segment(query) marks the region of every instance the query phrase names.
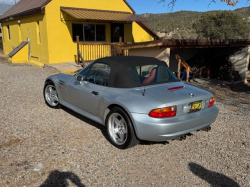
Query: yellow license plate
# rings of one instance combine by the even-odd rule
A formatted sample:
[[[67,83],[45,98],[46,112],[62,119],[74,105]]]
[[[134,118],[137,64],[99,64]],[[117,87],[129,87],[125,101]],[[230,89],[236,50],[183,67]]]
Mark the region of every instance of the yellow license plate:
[[[202,102],[203,101],[199,101],[191,103],[190,104],[190,112],[200,111],[201,110],[203,105]]]

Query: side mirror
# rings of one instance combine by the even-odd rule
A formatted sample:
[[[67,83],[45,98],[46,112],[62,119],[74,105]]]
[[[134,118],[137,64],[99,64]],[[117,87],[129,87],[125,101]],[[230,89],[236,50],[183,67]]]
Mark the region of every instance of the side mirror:
[[[76,79],[78,82],[83,81],[83,77],[81,75],[77,75],[76,78]]]
[[[76,81],[80,82],[78,83],[82,85],[83,84],[83,80],[84,80],[83,76],[79,75],[77,75],[75,79],[76,79]]]

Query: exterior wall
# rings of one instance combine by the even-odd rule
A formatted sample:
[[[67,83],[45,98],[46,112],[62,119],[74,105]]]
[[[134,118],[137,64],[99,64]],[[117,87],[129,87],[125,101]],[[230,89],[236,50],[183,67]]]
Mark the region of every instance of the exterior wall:
[[[160,49],[157,47],[149,47],[151,48],[134,49],[130,49],[129,52],[129,56],[141,56],[150,57],[154,57],[162,61],[165,61],[169,67],[170,50],[169,48],[161,49]]]
[[[133,37],[133,41],[137,43],[140,42],[152,41],[155,39],[150,35],[141,27],[135,22],[133,22],[132,31]]]
[[[38,65],[46,63],[52,63],[73,62],[76,60],[77,50],[76,42],[73,42],[72,35],[72,23],[84,23],[71,17],[60,10],[60,7],[71,7],[117,11],[132,12],[132,11],[123,0],[111,0],[107,1],[93,0],[76,0],[72,1],[66,0],[52,0],[45,8],[45,14],[33,15],[6,22],[3,22],[3,31],[4,39],[3,37],[4,53],[7,55],[17,46],[23,41],[27,41],[27,38],[30,38],[30,49],[31,55],[28,61]],[[124,26],[124,42],[137,42],[154,40],[153,38],[136,23],[129,23],[123,22]],[[85,23],[102,24],[106,24],[106,42],[111,42],[111,26],[110,22],[85,22]],[[39,40],[37,21],[39,22],[41,37],[41,44]],[[11,38],[9,41],[7,27],[9,25],[11,34]],[[20,25],[18,22],[20,19]],[[113,23],[119,23],[118,21]]]
[[[76,51],[76,43],[72,41],[72,23],[78,21],[60,11],[60,6],[70,7],[74,7],[91,9],[95,9],[115,11],[133,12],[122,0],[111,0],[107,1],[93,0],[92,1],[86,0],[76,0],[72,1],[60,0],[52,0],[46,7],[46,14],[48,31],[49,55],[49,62],[52,63],[71,62],[75,61]],[[133,23],[133,27],[131,24],[124,24],[125,35],[124,40],[126,42],[133,42],[133,40],[138,42],[145,41],[149,41],[154,39],[138,25]],[[110,23],[106,23],[106,42],[110,42],[111,38]],[[90,21],[86,23],[91,23]]]
[[[32,60],[36,62],[48,63],[49,61],[48,45],[47,34],[46,19],[43,13],[39,15],[36,15],[22,18],[2,23],[3,27],[3,38],[4,54],[7,55],[16,47],[23,41],[27,41],[28,38],[30,38],[30,45],[31,59],[29,60]],[[39,22],[40,34],[41,38],[41,42],[40,44],[38,30],[38,26],[37,22]],[[9,24],[11,39],[9,39],[9,36],[7,28]],[[19,25],[18,20],[20,20],[20,24]],[[28,58],[28,53],[26,55]]]
[[[132,42],[133,41],[132,30],[132,24],[124,24],[124,42]]]

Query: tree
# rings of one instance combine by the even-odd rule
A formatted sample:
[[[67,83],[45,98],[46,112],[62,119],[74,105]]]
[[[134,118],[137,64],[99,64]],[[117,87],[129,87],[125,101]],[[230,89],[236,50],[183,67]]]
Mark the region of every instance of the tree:
[[[219,2],[217,1],[222,1],[220,2],[225,3],[230,6],[236,6],[237,4],[238,2],[239,4],[239,0],[208,0],[211,2],[208,4]],[[174,6],[177,1],[178,0],[158,0],[159,3],[164,2],[168,1],[166,2],[168,2],[168,8],[169,6],[172,10]],[[250,0],[245,0],[248,2],[250,2]]]
[[[247,21],[240,15],[234,12],[230,11],[217,11],[215,12],[208,12],[203,14],[198,22],[193,25],[198,35],[198,38],[202,38],[221,39],[245,39],[249,37],[250,29],[250,27]]]

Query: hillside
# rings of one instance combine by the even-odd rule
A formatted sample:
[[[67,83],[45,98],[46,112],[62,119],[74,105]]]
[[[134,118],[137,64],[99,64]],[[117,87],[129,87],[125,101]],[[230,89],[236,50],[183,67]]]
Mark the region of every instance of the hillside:
[[[170,38],[190,38],[194,39],[197,38],[197,34],[195,29],[193,28],[193,24],[197,22],[198,22],[201,17],[206,12],[185,11],[180,11],[178,12],[162,14],[143,14],[139,16],[143,17],[147,25],[161,37]],[[234,12],[241,15],[243,19],[247,19],[250,25],[250,7],[246,7],[244,8],[236,9]],[[220,12],[218,11],[209,11],[212,12]]]

